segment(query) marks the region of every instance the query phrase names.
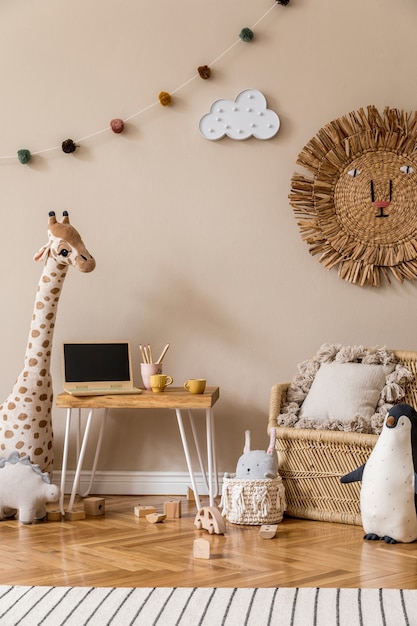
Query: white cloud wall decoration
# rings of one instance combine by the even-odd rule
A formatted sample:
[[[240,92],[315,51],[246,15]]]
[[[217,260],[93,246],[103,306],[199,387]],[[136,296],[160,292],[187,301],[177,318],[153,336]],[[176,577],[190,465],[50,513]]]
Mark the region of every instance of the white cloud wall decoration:
[[[252,137],[264,140],[272,138],[278,131],[280,126],[280,119],[275,112],[267,108],[266,97],[257,89],[248,89],[241,92],[234,101],[224,99],[218,100],[211,106],[210,112],[202,117],[199,124],[201,135],[210,140],[218,140],[227,135],[230,139],[243,140]]]

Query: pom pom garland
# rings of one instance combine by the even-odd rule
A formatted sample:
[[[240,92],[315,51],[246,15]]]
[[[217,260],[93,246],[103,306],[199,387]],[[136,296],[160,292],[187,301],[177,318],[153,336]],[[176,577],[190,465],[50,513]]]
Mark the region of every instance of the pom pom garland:
[[[80,143],[90,138],[106,132],[111,129],[114,133],[121,133],[124,129],[124,121],[115,117],[108,126],[81,138],[77,139],[77,143],[71,139],[67,139],[60,144],[53,147],[43,148],[33,153],[35,155],[44,153],[61,148],[64,153],[70,154],[76,151]],[[168,106],[172,104],[173,100],[172,95],[166,92],[160,92],[158,101],[152,104],[147,106],[126,118],[127,121],[141,114],[159,103],[163,106]],[[199,75],[203,80],[210,78],[212,72],[210,67],[206,65],[198,66],[198,73],[193,76],[174,90],[174,94],[187,85]],[[19,162],[24,163],[28,163],[33,156],[29,150],[23,149],[16,152]],[[259,24],[274,8],[278,4],[286,6],[291,0],[276,0],[274,4],[256,21],[255,26]],[[249,42],[253,39],[254,35],[253,31],[249,28],[243,28],[239,36],[241,40]],[[226,55],[240,40],[238,39],[215,59],[212,62],[212,66]],[[14,159],[14,155],[0,155],[0,163],[4,160]]]
[[[67,139],[62,142],[62,151],[67,154],[75,152],[75,151],[77,147],[73,140],[71,139]]]
[[[123,132],[124,128],[124,123],[122,119],[116,118],[111,120],[110,125],[111,128],[114,133],[118,134]]]
[[[162,106],[168,106],[172,104],[172,96],[167,92],[162,91],[159,95],[159,101]]]
[[[25,149],[19,149],[17,153],[18,159],[21,164],[26,164],[30,161],[31,157],[31,154],[29,150]]]
[[[211,70],[207,65],[203,65],[198,67],[198,72],[200,76],[202,79],[206,79],[210,78],[211,74]]]
[[[241,40],[245,42],[249,42],[253,39],[254,35],[253,31],[249,28],[243,28],[240,33],[239,36]]]

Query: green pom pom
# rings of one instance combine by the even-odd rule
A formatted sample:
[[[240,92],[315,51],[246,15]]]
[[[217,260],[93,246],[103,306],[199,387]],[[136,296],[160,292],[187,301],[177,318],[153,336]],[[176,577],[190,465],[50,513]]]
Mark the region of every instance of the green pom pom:
[[[30,161],[31,157],[31,154],[29,150],[25,149],[20,149],[17,153],[18,159],[21,164],[26,164]]]
[[[254,35],[253,31],[249,28],[243,28],[239,35],[242,41],[246,42],[250,42],[253,39]]]

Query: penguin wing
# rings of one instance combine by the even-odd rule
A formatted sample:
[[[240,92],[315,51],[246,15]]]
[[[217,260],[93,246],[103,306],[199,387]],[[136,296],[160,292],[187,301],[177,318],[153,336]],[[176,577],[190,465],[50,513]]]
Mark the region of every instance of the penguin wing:
[[[359,467],[351,472],[341,477],[340,482],[342,483],[346,483],[357,482],[362,480],[363,472],[366,464],[364,464]]]

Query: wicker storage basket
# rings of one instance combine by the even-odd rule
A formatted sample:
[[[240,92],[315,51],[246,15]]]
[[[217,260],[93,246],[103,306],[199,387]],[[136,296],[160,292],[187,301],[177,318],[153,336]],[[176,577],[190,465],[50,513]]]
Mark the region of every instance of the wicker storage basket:
[[[282,520],[285,507],[285,492],[281,476],[279,476],[273,479],[249,479],[223,478],[222,497],[222,514],[231,523],[250,525],[258,525],[278,523]]]
[[[286,513],[290,516],[299,518],[361,525],[360,500],[361,483],[340,484],[340,477],[366,462],[377,440],[377,435],[348,432],[301,429],[277,426],[276,419],[286,398],[289,383],[274,385],[271,390],[268,429],[275,427],[277,432],[276,443],[280,475],[284,484],[287,504]],[[408,386],[404,401],[417,409],[417,352],[394,351],[400,363],[406,365],[414,375],[414,379]]]

